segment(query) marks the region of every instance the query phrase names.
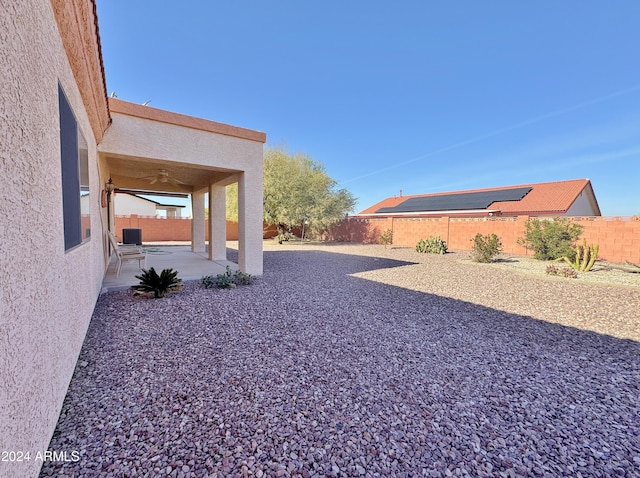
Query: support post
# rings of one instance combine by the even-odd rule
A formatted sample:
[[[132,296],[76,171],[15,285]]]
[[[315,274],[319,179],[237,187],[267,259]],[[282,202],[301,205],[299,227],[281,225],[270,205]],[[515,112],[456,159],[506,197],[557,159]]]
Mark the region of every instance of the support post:
[[[263,271],[263,172],[261,167],[254,170],[246,171],[240,176],[238,184],[238,212],[239,266],[241,271],[254,275],[262,275]]]
[[[210,184],[209,189],[209,260],[227,260],[226,253],[226,187],[218,185]]]
[[[202,191],[191,193],[192,222],[191,223],[191,244],[192,252],[203,252],[206,250],[205,237],[205,192]]]

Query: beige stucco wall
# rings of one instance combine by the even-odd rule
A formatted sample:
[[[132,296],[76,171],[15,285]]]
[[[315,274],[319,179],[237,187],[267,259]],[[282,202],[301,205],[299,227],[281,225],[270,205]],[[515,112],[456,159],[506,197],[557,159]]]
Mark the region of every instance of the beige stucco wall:
[[[51,4],[41,0],[3,0],[0,5],[0,146],[0,201],[5,212],[0,220],[0,450],[32,452],[32,460],[19,463],[0,462],[0,477],[36,477],[42,462],[33,459],[38,451],[46,450],[55,427],[100,288],[104,271],[104,256],[102,236],[103,211],[99,204],[100,187],[94,134],[60,37]],[[92,238],[86,243],[68,252],[64,251],[59,133],[58,82],[62,85],[89,146],[92,227]]]
[[[263,253],[262,249],[263,241],[263,168],[261,162],[259,167],[244,172],[240,178],[238,188],[238,232],[239,248],[238,263],[240,270],[253,275],[261,275],[263,271]]]
[[[159,160],[178,161],[193,165],[210,166],[240,171],[253,170],[258,162],[262,169],[263,142],[214,133],[167,123],[163,123],[112,112],[112,124],[105,134],[99,149],[101,153]]]

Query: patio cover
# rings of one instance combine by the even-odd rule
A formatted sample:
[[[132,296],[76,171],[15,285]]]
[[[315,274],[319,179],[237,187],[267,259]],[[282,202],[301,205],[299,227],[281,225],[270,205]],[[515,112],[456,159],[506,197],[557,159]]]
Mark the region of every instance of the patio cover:
[[[239,264],[240,270],[255,275],[262,274],[263,143],[267,140],[264,133],[109,98],[112,121],[97,149],[100,159],[100,177],[111,178],[117,188],[191,194],[193,215],[192,228],[192,251],[201,253],[205,248],[205,193],[209,192],[209,260],[226,260],[226,185],[238,182],[238,208]],[[149,177],[157,176],[161,173],[170,180],[150,182]],[[108,221],[113,224],[113,216]]]

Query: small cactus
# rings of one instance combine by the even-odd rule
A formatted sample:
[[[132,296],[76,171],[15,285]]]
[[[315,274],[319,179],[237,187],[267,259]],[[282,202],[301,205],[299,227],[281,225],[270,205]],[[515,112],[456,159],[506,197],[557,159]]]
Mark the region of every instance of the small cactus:
[[[447,246],[446,242],[439,237],[433,237],[433,236],[426,239],[422,239],[417,243],[416,247],[416,251],[421,253],[445,254],[447,251]]]
[[[597,258],[599,249],[599,245],[587,245],[586,239],[583,239],[583,245],[576,245],[576,253],[575,260],[573,261],[566,257],[561,258],[566,262],[576,271],[587,272],[591,270]]]

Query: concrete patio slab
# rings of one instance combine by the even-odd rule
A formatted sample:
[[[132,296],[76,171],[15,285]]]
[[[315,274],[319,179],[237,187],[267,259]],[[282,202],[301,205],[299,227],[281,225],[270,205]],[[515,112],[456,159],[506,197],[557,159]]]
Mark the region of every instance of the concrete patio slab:
[[[178,277],[183,280],[198,280],[207,275],[217,275],[225,272],[228,265],[233,271],[238,270],[238,265],[231,261],[208,261],[208,252],[192,252],[190,246],[182,245],[144,245],[143,248],[147,253],[146,269],[153,267],[159,272],[166,268],[172,268],[178,271]],[[123,263],[120,276],[116,278],[116,260],[114,255],[110,262],[102,284],[102,293],[127,289],[140,281],[134,277],[142,272],[137,261],[128,261]]]

